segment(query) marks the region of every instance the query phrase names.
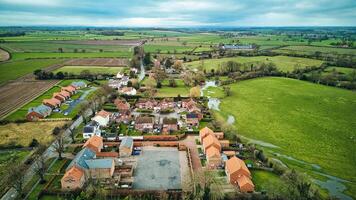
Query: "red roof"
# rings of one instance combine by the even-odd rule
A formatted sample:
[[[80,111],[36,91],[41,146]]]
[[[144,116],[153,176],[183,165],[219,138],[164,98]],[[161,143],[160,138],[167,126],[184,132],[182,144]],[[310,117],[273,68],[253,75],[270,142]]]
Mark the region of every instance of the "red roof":
[[[99,152],[103,146],[103,138],[96,135],[95,135],[91,137],[87,140],[83,146],[83,147],[87,147],[97,152]]]
[[[119,157],[119,153],[117,152],[99,152],[95,154],[97,155],[95,156],[100,157],[110,157],[114,158]]]
[[[64,175],[62,179],[68,179],[66,178],[75,179],[77,181],[81,179],[84,175],[84,171],[75,165],[73,165]]]
[[[99,111],[96,115],[99,116],[100,116],[104,118],[105,118],[111,115],[111,113],[104,110]]]

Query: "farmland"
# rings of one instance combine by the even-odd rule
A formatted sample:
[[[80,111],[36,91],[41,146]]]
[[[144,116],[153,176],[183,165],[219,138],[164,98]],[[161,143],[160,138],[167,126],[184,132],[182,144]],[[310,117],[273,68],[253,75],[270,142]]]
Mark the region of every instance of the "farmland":
[[[285,72],[289,71],[289,72],[294,70],[296,65],[298,65],[303,68],[303,67],[310,66],[320,66],[322,63],[322,61],[313,59],[303,58],[290,57],[284,56],[277,56],[271,57],[263,56],[260,56],[256,57],[238,57],[230,58],[214,59],[204,60],[204,63],[203,68],[209,71],[213,69],[217,70],[222,64],[227,62],[229,61],[233,61],[237,62],[241,64],[257,64],[263,62],[276,64],[277,69],[278,69]],[[185,63],[185,66],[189,68],[197,68],[202,65],[202,61],[194,61],[189,63]]]
[[[229,115],[233,115],[237,121],[234,125],[240,135],[273,144],[279,148],[268,148],[270,152],[277,152],[281,154],[291,156],[291,159],[284,159],[288,164],[292,164],[292,158],[304,163],[300,169],[304,170],[313,175],[314,171],[326,173],[354,182],[356,175],[354,170],[355,162],[354,152],[356,151],[354,143],[356,125],[354,120],[350,120],[356,118],[356,96],[353,92],[342,89],[333,88],[291,79],[281,78],[261,78],[257,79],[244,81],[231,85],[232,95],[223,99],[220,106],[221,110],[220,114],[226,118]],[[347,193],[351,193],[355,198],[355,185],[349,182],[349,187]],[[313,164],[321,167],[319,168],[309,167]],[[287,158],[283,156],[280,158]]]
[[[315,52],[320,52],[324,54],[328,54],[333,55],[338,54],[351,55],[355,55],[356,53],[356,49],[340,48],[325,47],[309,46],[288,46],[276,50],[272,50],[275,52],[286,53],[293,53],[302,55],[307,54],[312,55],[310,54],[315,54]]]
[[[90,73],[95,74],[111,74],[116,75],[118,72],[123,71],[127,68],[121,67],[112,67],[94,66],[64,66],[59,69],[55,70],[54,73],[60,72],[67,73],[71,73],[77,75],[78,75],[84,70],[88,70]]]
[[[9,59],[10,57],[9,53],[8,52],[3,50],[4,49],[0,49],[0,62],[3,61],[5,61]]]

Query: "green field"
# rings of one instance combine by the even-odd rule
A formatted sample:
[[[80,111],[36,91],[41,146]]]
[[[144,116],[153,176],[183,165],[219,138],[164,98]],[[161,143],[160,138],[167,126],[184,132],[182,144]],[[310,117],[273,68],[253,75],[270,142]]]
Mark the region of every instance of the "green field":
[[[266,192],[272,191],[279,187],[283,187],[283,183],[280,177],[277,175],[271,172],[260,170],[251,170],[252,178],[252,180],[255,186],[255,190],[260,192],[263,191],[268,191]]]
[[[322,63],[322,61],[313,59],[282,56],[266,57],[268,56],[257,56],[255,57],[235,57],[231,58],[213,59],[204,60],[204,67],[208,72],[212,69],[218,69],[224,62],[233,61],[243,64],[257,64],[263,62],[269,63],[270,62],[274,63],[278,69],[285,72],[294,70],[295,65],[300,65],[300,67],[313,66],[320,66]],[[192,61],[194,62],[185,63],[186,68],[187,67],[196,68],[201,65],[201,61]]]
[[[273,50],[273,52],[284,53],[294,53],[302,55],[306,54],[311,55],[309,54],[313,54],[318,51],[324,54],[329,54],[333,55],[335,54],[339,54],[356,55],[356,49],[339,48],[325,47],[305,46],[288,46],[275,50]]]
[[[127,58],[131,57],[132,52],[126,51],[122,51],[118,52],[101,52],[73,53],[59,53],[55,52],[39,53],[11,53],[11,59],[14,60],[20,60],[32,58],[109,58],[116,57],[123,58]]]
[[[160,97],[176,97],[179,95],[183,96],[181,97],[185,97],[189,96],[189,92],[190,88],[185,86],[182,80],[178,79],[176,79],[177,87],[170,87],[168,86],[169,82],[167,79],[162,82],[162,88],[158,89],[158,91],[155,96]]]
[[[65,66],[61,68],[54,71],[54,73],[61,72],[65,73],[63,72],[71,73],[77,75],[78,75],[84,70],[89,70],[91,73],[96,74],[111,74],[116,75],[118,72],[123,71],[127,68],[123,67],[112,67],[94,66]]]
[[[15,79],[30,73],[37,69],[42,69],[50,66],[56,64],[62,63],[65,60],[61,59],[34,59],[30,60],[25,60],[11,61],[0,63],[0,83],[6,82],[6,81]]]
[[[348,188],[347,193],[352,193],[352,197],[356,197],[356,173],[355,169],[356,161],[356,147],[355,143],[356,129],[356,94],[352,91],[319,85],[298,80],[283,78],[259,78],[240,82],[231,85],[232,95],[223,99],[220,106],[221,112],[218,113],[227,118],[229,114],[234,116],[236,120],[234,125],[237,129],[239,134],[252,139],[259,140],[278,146],[277,148],[269,148],[268,152],[277,152],[291,157],[283,157],[283,161],[292,161],[297,158],[298,164],[302,165],[301,169],[307,171],[310,175],[316,171],[325,173],[345,179],[354,183],[347,183]],[[294,162],[289,162],[286,164],[291,164]]]

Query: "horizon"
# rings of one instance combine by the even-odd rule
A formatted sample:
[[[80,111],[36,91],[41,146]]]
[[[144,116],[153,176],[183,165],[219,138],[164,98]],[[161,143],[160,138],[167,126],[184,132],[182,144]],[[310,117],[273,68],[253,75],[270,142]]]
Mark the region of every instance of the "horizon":
[[[286,2],[281,0],[266,1],[268,0],[242,1],[236,2],[232,0],[214,1],[216,0],[202,1],[177,1],[173,0],[165,1],[148,1],[136,0],[128,2],[119,2],[112,0],[106,0],[98,2],[93,2],[86,0],[80,0],[73,2],[66,0],[54,0],[50,1],[40,0],[23,1],[19,0],[0,0],[0,27],[17,26],[76,26],[146,28],[180,28],[184,27],[188,28],[201,27],[330,27],[339,26],[352,27],[356,26],[356,3],[351,0],[342,0],[337,2],[330,0],[320,0],[312,2],[304,0],[295,0]]]

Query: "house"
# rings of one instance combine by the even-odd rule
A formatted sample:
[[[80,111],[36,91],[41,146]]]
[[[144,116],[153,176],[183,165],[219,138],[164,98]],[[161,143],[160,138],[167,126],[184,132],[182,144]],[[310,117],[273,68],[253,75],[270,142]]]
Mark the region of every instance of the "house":
[[[103,148],[103,138],[99,136],[94,135],[88,139],[84,144],[83,147],[88,148],[92,150],[97,153],[98,153],[99,151],[100,153]]]
[[[120,157],[126,157],[132,155],[133,147],[133,138],[131,137],[124,137],[121,141],[119,148],[119,151]]]
[[[128,96],[136,95],[137,92],[135,88],[131,87],[123,87],[123,88],[119,90],[119,92],[125,95],[130,95]]]
[[[224,154],[228,157],[232,157],[236,155],[236,152],[234,151],[223,151],[223,155]]]
[[[146,109],[151,110],[155,108],[157,104],[157,102],[153,99],[140,99],[136,102],[135,106],[140,109]]]
[[[76,88],[70,85],[66,87],[62,87],[61,90],[62,91],[66,91],[70,93],[72,95],[75,93],[76,89]]]
[[[177,120],[176,118],[164,118],[163,121],[163,125],[162,132],[165,133],[171,133],[175,131],[178,131],[178,127]]]
[[[243,160],[240,159],[235,156],[234,156],[227,161],[226,160],[225,169],[225,174],[226,172],[228,182],[236,186],[238,186],[241,192],[251,192],[254,190],[254,186],[251,180],[251,174],[249,170]]]
[[[122,72],[118,72],[116,76],[117,79],[121,79],[124,75]]]
[[[115,168],[115,163],[113,158],[105,158],[103,159],[93,159],[87,160],[85,161],[88,167],[88,176],[94,179],[112,178]]]
[[[220,143],[223,149],[224,148],[229,147],[230,143],[229,140],[219,140]]]
[[[69,93],[65,91],[63,91],[59,92],[53,93],[53,98],[55,98],[62,102],[67,101],[65,100],[69,99],[70,95]]]
[[[206,150],[210,147],[213,146],[217,148],[219,151],[220,153],[221,149],[221,145],[219,141],[218,141],[214,135],[210,134],[208,134],[203,140],[202,145],[203,143],[203,150],[206,154]]]
[[[120,112],[126,112],[130,110],[130,104],[125,101],[127,100],[117,99],[114,101],[114,103],[119,111]]]
[[[52,108],[52,109],[60,107],[61,103],[61,101],[55,98],[50,98],[52,99],[44,99],[42,102],[43,104]]]
[[[109,79],[108,84],[109,87],[114,88],[120,88],[121,86],[121,80],[117,80]]]
[[[188,105],[186,108],[188,112],[201,113],[201,109],[196,105]]]
[[[186,99],[182,100],[182,108],[188,108],[190,106],[198,104],[191,98],[188,99]]]
[[[66,171],[70,170],[73,166],[76,166],[84,170],[84,171],[89,168],[86,162],[84,161],[89,160],[97,158],[96,157],[95,151],[92,150],[88,148],[84,148],[80,151],[79,151],[75,157],[71,162],[66,169]]]
[[[77,90],[83,88],[87,87],[87,84],[83,81],[78,81],[76,82],[72,82],[71,85],[72,86]]]
[[[146,132],[152,131],[153,130],[154,122],[154,118],[152,117],[137,117],[135,123],[135,129],[138,130]]]
[[[207,167],[210,169],[215,169],[221,165],[222,163],[221,155],[220,151],[217,147],[213,146],[210,146],[206,151]]]
[[[121,85],[123,86],[127,86],[129,81],[130,81],[129,77],[127,76],[123,76],[121,79]]]
[[[39,119],[43,119],[50,115],[52,111],[51,107],[47,106],[42,104],[42,105],[35,107],[30,108],[27,113],[26,118],[29,121],[35,121]]]
[[[128,111],[124,112],[120,112],[118,116],[117,114],[115,121],[116,120],[117,123],[121,123],[121,122],[125,124],[128,124],[132,119],[130,112],[131,111]]]
[[[101,125],[95,121],[91,121],[90,123],[85,126],[84,125],[83,132],[83,137],[84,139],[88,139],[95,135],[100,137],[101,135],[101,131],[99,127]]]
[[[199,118],[197,114],[193,113],[187,113],[186,116],[186,124],[189,126],[198,126],[199,124]]]
[[[159,102],[158,107],[162,110],[173,109],[175,106],[175,101],[174,103],[173,99],[169,98],[164,98],[163,100]]]
[[[104,110],[102,110],[98,112],[92,119],[92,120],[97,122],[101,127],[105,127],[109,124],[111,115],[113,113],[108,112]]]
[[[65,173],[61,180],[61,185],[62,189],[67,190],[75,190],[80,189],[84,186],[86,179],[84,170],[76,166],[73,166]]]
[[[219,140],[223,139],[224,137],[224,132],[215,132],[213,133],[215,137]]]
[[[215,133],[210,129],[211,128],[206,127],[202,128],[199,132],[199,137],[201,144],[203,141],[203,140],[207,135]]]

